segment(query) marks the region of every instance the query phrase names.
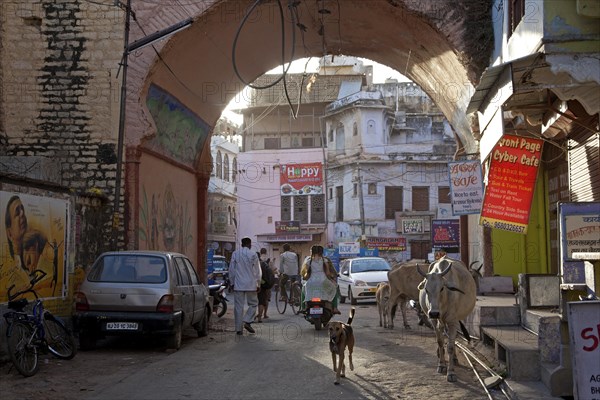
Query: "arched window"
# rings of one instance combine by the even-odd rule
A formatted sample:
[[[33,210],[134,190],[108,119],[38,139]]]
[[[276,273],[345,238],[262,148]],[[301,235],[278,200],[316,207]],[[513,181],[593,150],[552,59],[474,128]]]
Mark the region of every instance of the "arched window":
[[[217,152],[216,161],[216,177],[218,178],[222,178],[222,156],[220,151]]]
[[[229,165],[229,158],[227,154],[225,154],[223,162],[223,178],[225,181],[229,181],[229,170],[230,172]]]
[[[232,182],[236,183],[237,172],[238,174],[237,158],[234,157],[232,163]]]
[[[329,132],[328,133],[328,143],[332,143],[334,140],[334,133],[333,128],[330,128]]]
[[[367,134],[375,134],[376,132],[376,124],[374,120],[368,120],[367,125]]]
[[[343,151],[345,148],[345,139],[344,126],[341,122],[337,124],[336,133],[336,150],[339,151]]]
[[[228,224],[229,223],[230,226],[233,222],[233,218],[232,209],[230,205],[228,208],[229,220]]]
[[[355,121],[353,124],[353,136],[358,136],[358,131],[357,124]]]

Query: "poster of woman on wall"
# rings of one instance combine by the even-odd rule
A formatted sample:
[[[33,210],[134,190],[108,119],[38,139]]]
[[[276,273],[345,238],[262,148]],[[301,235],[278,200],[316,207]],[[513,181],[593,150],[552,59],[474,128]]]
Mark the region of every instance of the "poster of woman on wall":
[[[0,191],[0,303],[4,303],[14,298],[51,298],[64,296],[66,292],[66,250],[68,202],[64,200],[18,193]]]

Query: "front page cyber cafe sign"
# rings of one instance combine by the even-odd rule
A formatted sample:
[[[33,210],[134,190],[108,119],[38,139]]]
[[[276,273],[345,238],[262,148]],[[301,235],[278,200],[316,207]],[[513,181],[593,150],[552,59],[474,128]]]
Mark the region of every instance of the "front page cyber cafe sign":
[[[504,135],[492,150],[488,178],[488,184],[485,192],[480,221],[480,225],[517,233],[526,234],[528,225],[532,200],[540,162],[543,142],[539,139],[509,135]]]
[[[282,196],[309,195],[322,194],[323,190],[323,180],[322,163],[316,162],[317,163],[294,164],[281,165],[280,184],[280,192]]]

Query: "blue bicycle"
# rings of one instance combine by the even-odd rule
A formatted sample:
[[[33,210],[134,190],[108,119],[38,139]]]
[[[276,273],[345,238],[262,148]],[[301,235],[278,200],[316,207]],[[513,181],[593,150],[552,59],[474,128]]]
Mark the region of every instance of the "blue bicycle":
[[[60,359],[72,359],[76,353],[76,343],[74,337],[65,325],[47,310],[44,309],[42,301],[38,299],[34,300],[32,315],[24,311],[29,302],[23,298],[18,300],[12,300],[8,302],[8,308],[12,310],[4,314],[7,325],[7,344],[10,357],[13,364],[20,374],[26,377],[32,376],[39,370],[38,354],[49,352]]]

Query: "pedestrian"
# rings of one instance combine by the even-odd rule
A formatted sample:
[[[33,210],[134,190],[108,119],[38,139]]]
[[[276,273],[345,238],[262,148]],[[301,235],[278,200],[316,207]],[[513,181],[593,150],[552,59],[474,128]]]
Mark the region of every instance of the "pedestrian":
[[[273,277],[274,273],[269,257],[268,257],[266,248],[261,248],[260,253],[258,253],[260,265],[261,265],[262,278],[261,283],[261,289],[258,295],[258,313],[257,320],[260,324],[263,319],[268,319],[269,317],[267,314],[269,304],[271,297],[273,282],[269,282],[268,276]]]
[[[285,287],[286,282],[289,280],[292,282],[295,281],[300,281],[300,272],[297,254],[291,250],[291,246],[286,242],[283,246],[284,253],[281,254],[280,259],[280,267],[279,286],[281,294],[281,301],[287,301],[288,297]]]
[[[251,250],[251,240],[248,236],[241,239],[241,248],[233,252],[231,259],[229,270],[229,276],[230,282],[234,295],[234,312],[235,328],[237,336],[243,334],[242,329],[246,329],[250,333],[254,334],[255,331],[251,325],[256,316],[258,301],[258,294],[260,290],[260,283],[262,275],[259,263],[259,258],[257,254]],[[245,302],[248,307],[244,314],[244,308]]]

